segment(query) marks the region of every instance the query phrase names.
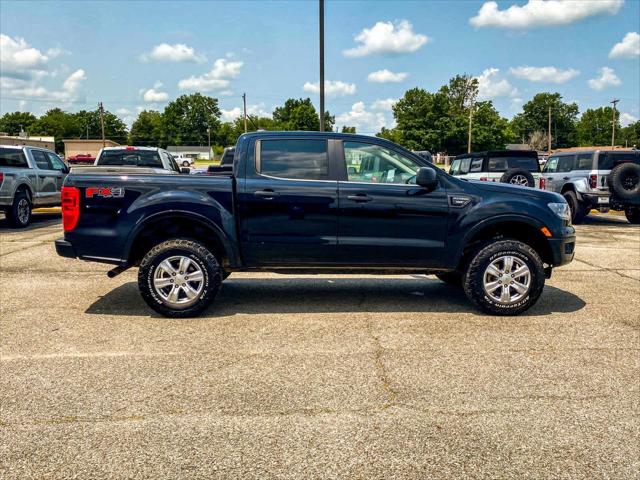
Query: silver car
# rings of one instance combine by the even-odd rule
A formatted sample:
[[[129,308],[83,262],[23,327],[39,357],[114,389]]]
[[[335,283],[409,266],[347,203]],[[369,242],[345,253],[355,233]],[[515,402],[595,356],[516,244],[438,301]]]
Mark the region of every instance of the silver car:
[[[635,223],[638,214],[636,202],[640,201],[638,190],[638,181],[629,183],[626,179],[612,173],[623,169],[627,170],[630,165],[632,169],[637,169],[640,162],[640,151],[602,150],[585,150],[552,154],[548,159],[542,172],[541,188],[562,194],[571,208],[573,223],[580,223],[591,210],[596,209],[604,213],[611,209],[624,211],[630,222]]]
[[[53,152],[42,148],[26,146],[6,146],[0,146],[0,209],[4,211],[10,223],[16,227],[26,227],[30,222],[33,208],[38,207],[59,206],[61,202],[61,190],[64,180],[69,169],[65,162]]]

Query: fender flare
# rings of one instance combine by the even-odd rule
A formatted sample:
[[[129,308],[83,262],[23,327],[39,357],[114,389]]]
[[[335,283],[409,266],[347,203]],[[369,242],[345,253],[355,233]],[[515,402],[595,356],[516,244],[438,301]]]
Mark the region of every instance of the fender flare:
[[[576,179],[569,182],[562,187],[561,193],[571,190],[576,194],[577,198],[581,201],[583,200],[582,195],[584,193],[588,193],[589,187],[586,179],[582,178],[580,179]]]
[[[152,223],[166,219],[180,217],[178,218],[191,220],[201,224],[214,232],[223,248],[226,256],[232,265],[239,265],[239,254],[234,247],[232,241],[226,233],[215,223],[205,216],[197,213],[183,210],[169,210],[155,213],[146,217],[133,228],[127,239],[124,251],[124,259],[129,262],[132,247],[135,241],[143,230]]]
[[[529,226],[538,230],[544,226],[544,224],[534,217],[522,214],[501,214],[503,215],[494,216],[481,221],[468,230],[461,240],[459,249],[456,255],[455,262],[456,266],[462,258],[465,249],[473,237],[483,230],[495,225],[502,223],[510,223],[514,222],[527,224]]]
[[[35,201],[35,197],[34,190],[29,180],[22,177],[16,184],[13,190],[11,198],[14,199],[16,194],[21,187],[25,187],[30,198],[32,205]]]

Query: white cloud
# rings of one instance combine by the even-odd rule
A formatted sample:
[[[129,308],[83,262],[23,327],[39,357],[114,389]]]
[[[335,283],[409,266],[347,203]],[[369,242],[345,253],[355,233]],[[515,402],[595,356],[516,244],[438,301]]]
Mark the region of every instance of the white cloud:
[[[360,101],[353,104],[350,111],[337,116],[336,119],[336,125],[355,126],[357,130],[362,130],[365,132],[376,132],[386,125],[386,122],[384,114],[380,112],[371,112],[366,110],[364,102]]]
[[[325,80],[325,95],[332,97],[337,97],[351,95],[356,93],[356,85],[347,83],[342,81]],[[317,94],[319,93],[319,82],[306,82],[302,88],[306,92]]]
[[[478,100],[488,100],[501,97],[514,97],[518,95],[518,90],[510,84],[508,80],[501,77],[499,69],[495,68],[484,69],[481,75],[477,77],[478,83]]]
[[[397,103],[398,99],[390,98],[385,99],[378,99],[374,101],[371,105],[371,109],[376,110],[388,111],[392,111],[392,107]]]
[[[522,67],[510,68],[509,72],[513,76],[533,82],[541,82],[561,84],[567,82],[580,74],[580,71],[572,68],[563,70],[552,66],[537,67],[527,66],[520,66]]]
[[[221,120],[224,122],[230,122],[243,115],[243,111],[241,107],[237,106],[229,110],[221,109]],[[250,116],[266,117],[271,115],[271,112],[266,111],[264,103],[247,105],[247,114]]]
[[[377,22],[372,28],[365,28],[358,34],[354,38],[360,45],[344,51],[344,55],[348,57],[359,57],[374,54],[395,54],[415,52],[430,40],[426,35],[415,33],[412,25],[407,19],[395,22]]]
[[[566,25],[579,21],[588,17],[607,14],[612,15],[618,13],[625,0],[529,0],[525,5],[513,5],[501,11],[496,1],[487,1],[481,7],[477,15],[469,20],[472,26],[479,27],[495,27],[513,29],[524,29],[549,26]]]
[[[205,61],[205,57],[196,53],[194,49],[184,44],[173,44],[161,43],[152,48],[151,52],[144,54],[140,57],[142,61],[178,62],[201,62]]]
[[[42,71],[49,60],[49,56],[37,49],[29,46],[27,42],[22,38],[17,37],[13,38],[4,34],[0,34],[0,63],[2,76],[15,76],[24,78],[35,71]]]
[[[638,117],[635,116],[629,113],[623,112],[620,115],[620,123],[622,127],[625,127],[629,125],[638,121]]]
[[[145,90],[141,90],[141,95],[144,101],[150,103],[154,103],[163,102],[167,101],[169,96],[167,92],[162,91],[161,89],[163,85],[161,82],[157,81],[151,89]]]
[[[614,45],[609,54],[609,58],[636,58],[640,57],[640,35],[636,32],[629,32],[624,37],[622,41]]]
[[[188,78],[180,80],[178,84],[179,88],[185,90],[196,90],[206,92],[217,90],[227,90],[230,85],[230,80],[238,76],[243,65],[243,61],[233,61],[223,58],[215,60],[212,70],[200,76],[192,76]]]
[[[599,91],[609,87],[621,85],[621,80],[617,76],[614,71],[614,70],[608,67],[604,67],[599,70],[600,76],[596,78],[590,79],[589,78],[588,83],[589,87],[595,90]]]
[[[72,101],[78,99],[80,89],[86,77],[84,69],[78,69],[69,75],[64,81],[60,90],[55,90],[51,91],[33,81],[3,77],[0,78],[0,87],[4,91],[6,91],[12,95],[21,97],[45,99],[55,102],[67,103]]]
[[[395,73],[387,69],[384,69],[369,73],[367,79],[369,82],[380,83],[401,82],[408,77],[408,73],[402,72]]]

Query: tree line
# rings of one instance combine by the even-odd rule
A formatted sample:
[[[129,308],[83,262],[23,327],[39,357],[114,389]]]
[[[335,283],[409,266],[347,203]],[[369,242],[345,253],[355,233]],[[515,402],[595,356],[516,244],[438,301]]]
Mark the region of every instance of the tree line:
[[[383,128],[376,134],[413,150],[426,150],[454,155],[467,151],[470,131],[472,150],[504,149],[508,143],[524,143],[537,150],[547,150],[549,114],[551,112],[551,149],[592,145],[610,145],[614,121],[616,130],[616,146],[640,146],[640,120],[621,129],[619,114],[610,107],[587,109],[580,116],[577,103],[565,103],[559,93],[539,93],[523,105],[522,111],[509,120],[501,116],[491,101],[476,101],[478,94],[478,79],[465,75],[457,75],[434,93],[421,88],[410,89],[393,105],[393,114],[396,124],[393,128]],[[233,145],[246,128],[244,118],[240,117],[230,122],[223,122],[217,98],[196,93],[181,96],[168,104],[163,111],[145,110],[140,112],[130,128],[116,115],[108,111],[104,112],[105,137],[122,144],[163,147],[170,145],[212,145],[218,153],[226,146]],[[39,117],[27,112],[6,113],[0,119],[0,131],[14,136],[23,131],[32,136],[55,136],[57,151],[63,151],[62,139],[75,138],[101,139],[100,114],[98,110],[70,113],[55,107]],[[276,107],[271,117],[247,116],[247,131],[263,130],[292,130],[317,131],[320,125],[318,112],[309,98],[290,98],[283,105]],[[325,112],[325,130],[333,130],[335,117]],[[356,127],[343,125],[342,132],[356,133]]]

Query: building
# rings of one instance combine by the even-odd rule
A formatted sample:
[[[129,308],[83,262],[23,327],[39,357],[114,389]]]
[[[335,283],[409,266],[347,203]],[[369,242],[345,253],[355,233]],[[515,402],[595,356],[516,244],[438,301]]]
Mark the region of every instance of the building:
[[[11,136],[3,134],[0,134],[0,145],[22,145],[45,148],[50,150],[55,151],[55,138],[50,136],[41,137],[35,136]]]
[[[63,139],[65,153],[64,154],[65,158],[70,158],[75,157],[78,155],[89,155],[95,158],[103,146],[103,140],[77,139]],[[109,147],[119,146],[119,144],[110,140],[104,140],[104,146]]]
[[[168,146],[167,149],[173,156],[178,156],[189,157],[195,159],[211,160],[212,157],[211,152],[211,148],[206,146]]]

